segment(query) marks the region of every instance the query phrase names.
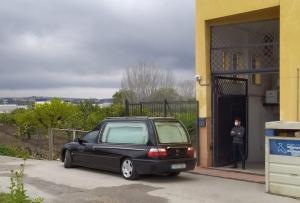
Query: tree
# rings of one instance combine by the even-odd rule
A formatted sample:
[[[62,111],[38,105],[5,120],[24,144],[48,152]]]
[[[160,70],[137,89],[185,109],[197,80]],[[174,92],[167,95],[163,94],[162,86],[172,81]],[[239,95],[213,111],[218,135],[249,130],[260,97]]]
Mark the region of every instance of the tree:
[[[67,103],[64,102],[59,99],[53,99],[50,103],[46,103],[42,105],[36,105],[34,111],[36,115],[36,117],[40,125],[43,129],[54,128],[72,128],[79,129],[82,125],[81,120],[82,122],[82,116],[80,111],[75,105]]]
[[[12,113],[12,117],[17,126],[18,126],[20,135],[26,135],[30,139],[31,135],[37,132],[37,131],[46,134],[48,128],[73,128],[78,129],[82,127],[82,115],[78,107],[74,106],[76,105],[66,103],[58,99],[54,99],[49,103],[41,104],[37,105],[33,108],[26,109],[16,111]]]
[[[79,105],[78,106],[79,111],[81,112],[82,122],[82,128],[85,128],[87,125],[89,117],[91,113],[96,111],[98,106],[95,106],[92,101],[88,100],[84,100],[86,101],[81,101]]]
[[[28,139],[31,139],[31,136],[35,131],[38,128],[39,124],[35,116],[35,114],[33,110],[29,109],[28,110],[22,109],[17,110],[19,111],[15,111],[12,113],[12,117],[14,121],[18,127],[19,133],[19,135],[26,135]]]
[[[175,88],[175,79],[171,71],[159,69],[154,65],[145,63],[141,63],[137,65],[127,68],[122,77],[121,85],[126,97],[130,102],[134,102],[145,101],[149,100],[153,94],[157,91],[162,88]]]
[[[177,89],[171,88],[161,88],[159,89],[153,93],[150,97],[151,101],[161,101],[165,100],[172,101],[177,100],[179,96],[176,90]]]
[[[126,99],[126,95],[124,91],[124,89],[123,91],[122,89],[114,93],[113,97],[112,95],[113,100],[113,104],[120,104],[120,105],[124,104],[124,100]]]
[[[124,115],[124,108],[123,104],[114,104],[110,106],[106,107],[100,107],[96,105],[91,101],[86,101],[82,102],[78,105],[73,104],[64,102],[59,99],[54,99],[49,103],[39,104],[34,106],[33,108],[15,110],[10,116],[12,121],[16,124],[19,130],[19,134],[22,136],[27,136],[29,140],[35,132],[38,136],[47,134],[49,128],[66,128],[75,129],[92,130],[99,122],[107,117],[115,116],[115,117]]]
[[[182,81],[177,84],[177,88],[176,88],[179,95],[184,99],[190,99],[195,98],[195,82],[192,80],[184,80]]]
[[[84,126],[83,127],[84,130],[91,130],[100,122],[104,119],[108,117],[115,117],[124,116],[124,109],[123,105],[119,104],[113,104],[113,105],[106,107],[102,107],[96,106],[96,108],[88,115],[86,125]]]

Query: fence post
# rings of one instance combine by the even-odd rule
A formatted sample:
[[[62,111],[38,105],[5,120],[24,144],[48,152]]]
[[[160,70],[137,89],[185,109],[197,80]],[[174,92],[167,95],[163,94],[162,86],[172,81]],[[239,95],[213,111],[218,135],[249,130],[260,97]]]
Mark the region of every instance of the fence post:
[[[129,104],[127,98],[125,101],[125,116],[129,116]]]
[[[49,145],[49,149],[48,158],[49,160],[53,160],[53,133],[52,128],[48,128]]]
[[[73,130],[73,142],[76,138],[76,132],[77,131]]]
[[[40,131],[38,127],[36,130],[37,139],[35,153],[38,155],[40,155],[40,150],[41,152],[40,145]]]
[[[164,100],[164,117],[167,117],[167,100]]]
[[[142,116],[143,112],[143,105],[141,101],[140,103],[140,116]]]

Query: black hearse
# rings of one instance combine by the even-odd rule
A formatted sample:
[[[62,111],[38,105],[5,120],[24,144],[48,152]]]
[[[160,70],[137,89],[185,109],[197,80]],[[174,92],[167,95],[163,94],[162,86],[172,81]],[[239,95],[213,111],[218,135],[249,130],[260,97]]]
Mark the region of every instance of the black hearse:
[[[65,168],[69,168],[75,166],[81,166],[117,172],[121,172],[122,176],[126,179],[136,179],[141,174],[164,174],[176,176],[181,172],[194,169],[196,161],[193,148],[187,130],[181,122],[173,118],[127,117],[120,117],[116,118],[108,118],[103,121],[92,131],[88,133],[81,139],[77,139],[72,142],[65,144],[61,152],[61,159],[64,163]]]

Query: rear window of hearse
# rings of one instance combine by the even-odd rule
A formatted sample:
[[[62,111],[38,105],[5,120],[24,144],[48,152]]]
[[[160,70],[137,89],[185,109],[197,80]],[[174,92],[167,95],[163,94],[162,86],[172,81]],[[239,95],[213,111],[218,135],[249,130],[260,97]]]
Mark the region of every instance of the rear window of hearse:
[[[189,142],[187,133],[186,132],[182,125],[178,122],[155,122],[155,124],[159,140],[159,142],[162,144],[175,143],[187,143]]]

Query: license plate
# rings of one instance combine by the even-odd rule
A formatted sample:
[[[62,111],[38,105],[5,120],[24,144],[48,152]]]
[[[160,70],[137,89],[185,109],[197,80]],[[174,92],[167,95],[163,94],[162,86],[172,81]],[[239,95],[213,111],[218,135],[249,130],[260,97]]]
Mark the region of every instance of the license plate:
[[[171,165],[171,169],[185,169],[186,168],[186,164],[182,163],[184,164],[173,164]]]

